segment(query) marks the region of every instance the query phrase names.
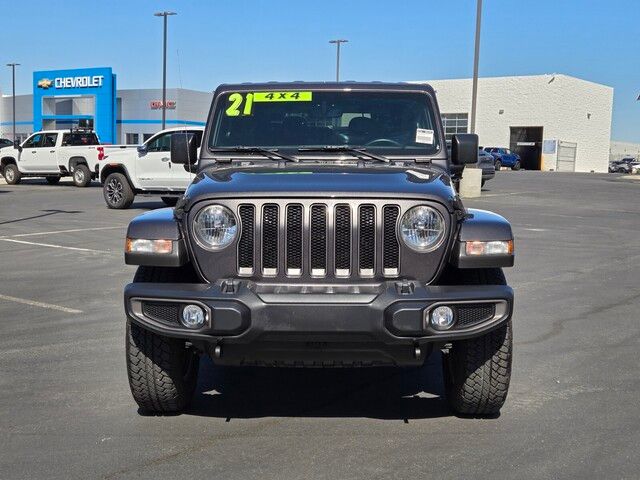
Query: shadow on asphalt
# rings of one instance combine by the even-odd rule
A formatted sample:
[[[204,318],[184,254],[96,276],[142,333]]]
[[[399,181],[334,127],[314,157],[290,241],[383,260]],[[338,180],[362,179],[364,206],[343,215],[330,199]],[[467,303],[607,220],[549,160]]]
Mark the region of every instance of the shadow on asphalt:
[[[440,352],[434,352],[424,368],[383,368],[307,369],[256,367],[215,367],[209,358],[203,358],[201,362],[199,380],[191,407],[185,414],[190,415],[223,418],[228,420],[269,417],[343,417],[403,420],[434,418],[452,415],[444,400]]]
[[[75,214],[84,213],[84,211],[74,210],[68,210],[70,211],[64,210],[52,209],[50,210],[41,210],[41,212],[46,212],[39,215],[37,215],[15,219],[0,222],[0,225],[14,223],[53,215],[60,214]]]

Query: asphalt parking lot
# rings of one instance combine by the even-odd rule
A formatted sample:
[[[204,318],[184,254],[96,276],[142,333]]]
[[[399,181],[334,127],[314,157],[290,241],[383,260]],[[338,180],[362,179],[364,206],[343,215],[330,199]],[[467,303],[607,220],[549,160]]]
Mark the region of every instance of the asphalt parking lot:
[[[501,172],[485,188],[482,198],[464,202],[469,206],[497,211],[512,221],[516,236],[517,266],[505,272],[517,295],[514,322],[515,360],[510,394],[500,417],[491,419],[455,418],[445,408],[438,355],[423,369],[302,370],[222,369],[204,361],[193,407],[180,416],[140,416],[129,392],[125,369],[122,288],[132,277],[135,269],[124,265],[122,251],[127,222],[141,211],[162,206],[159,200],[139,198],[130,211],[107,210],[99,186],[79,190],[66,181],[55,187],[34,179],[17,186],[0,186],[0,479],[31,478],[297,478],[638,478],[640,435],[639,397],[640,297],[638,293],[640,252],[640,182],[623,181],[617,175]]]

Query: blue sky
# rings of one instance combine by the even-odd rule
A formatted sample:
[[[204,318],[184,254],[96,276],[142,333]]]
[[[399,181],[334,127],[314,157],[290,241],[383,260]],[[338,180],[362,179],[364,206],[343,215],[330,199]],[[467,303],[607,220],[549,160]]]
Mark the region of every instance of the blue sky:
[[[146,88],[161,85],[161,19],[153,17],[152,12],[165,9],[179,12],[169,20],[168,85],[211,91],[221,82],[279,80],[331,80],[335,74],[335,48],[326,42],[337,37],[351,40],[343,49],[341,72],[342,79],[394,81],[469,77],[472,73],[475,0],[340,0],[305,1],[281,0],[152,1],[148,0],[68,1],[30,1],[0,0],[4,19],[0,34],[0,62],[21,62],[17,75],[17,93],[31,93],[31,75],[34,70],[99,66],[113,66],[120,88]],[[484,0],[480,76],[493,76],[562,73],[615,87],[612,139],[640,142],[640,52],[640,0],[552,0]],[[0,90],[10,93],[10,71],[0,71]]]

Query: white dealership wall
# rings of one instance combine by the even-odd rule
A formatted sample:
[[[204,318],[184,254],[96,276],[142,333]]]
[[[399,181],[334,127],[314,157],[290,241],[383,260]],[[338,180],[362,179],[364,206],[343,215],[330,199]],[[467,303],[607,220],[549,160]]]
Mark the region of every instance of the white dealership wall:
[[[608,167],[613,99],[613,88],[562,74],[484,78],[479,78],[476,129],[482,146],[510,147],[510,127],[543,127],[543,140],[556,140],[577,143],[575,171],[584,172],[606,172]],[[430,83],[436,91],[441,113],[471,113],[472,79],[454,79],[412,82],[413,83]],[[555,155],[543,155],[541,169],[546,170],[555,169]]]
[[[144,136],[152,135],[161,129],[162,110],[151,108],[151,102],[162,100],[162,89],[123,89],[117,90],[116,133],[116,143],[125,143],[128,133],[138,134],[138,143],[142,143]],[[167,92],[167,100],[175,102],[175,108],[166,110],[167,128],[188,125],[205,125],[212,98],[212,93],[185,89],[169,88]],[[18,138],[23,139],[34,131],[33,120],[33,95],[16,95],[16,131]],[[8,95],[0,95],[0,138],[11,138],[12,130],[12,97]]]

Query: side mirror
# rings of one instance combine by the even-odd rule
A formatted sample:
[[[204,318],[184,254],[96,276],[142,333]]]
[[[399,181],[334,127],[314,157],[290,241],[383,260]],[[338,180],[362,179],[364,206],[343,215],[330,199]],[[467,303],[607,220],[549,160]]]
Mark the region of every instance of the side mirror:
[[[451,162],[455,165],[461,166],[468,164],[476,163],[478,160],[478,143],[479,145],[478,135],[474,134],[457,134],[452,136],[451,145]]]
[[[171,137],[171,162],[176,164],[191,165],[195,164],[197,161],[197,148],[196,139],[193,134],[175,133]]]
[[[14,146],[20,153],[23,149],[19,141],[15,140],[17,141],[14,141]]]
[[[141,154],[145,154],[148,152],[148,148],[146,144],[142,144],[142,145],[137,146],[137,152]]]

